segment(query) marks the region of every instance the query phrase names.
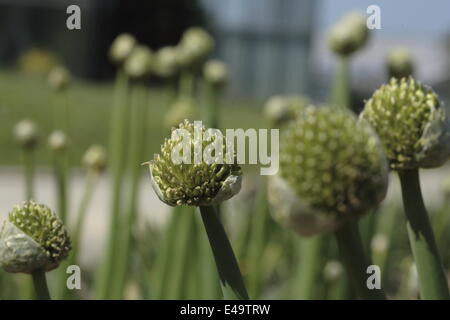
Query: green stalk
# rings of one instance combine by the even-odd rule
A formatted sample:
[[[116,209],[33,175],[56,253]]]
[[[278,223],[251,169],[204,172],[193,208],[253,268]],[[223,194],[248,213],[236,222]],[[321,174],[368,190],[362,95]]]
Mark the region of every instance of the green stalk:
[[[383,289],[368,289],[366,281],[369,275],[366,272],[368,266],[372,264],[369,258],[365,255],[357,224],[354,222],[349,222],[337,230],[335,234],[342,262],[346,268],[347,273],[353,287],[359,299],[372,300],[378,300],[385,299]]]
[[[213,259],[211,259],[212,255],[211,249],[209,245],[207,235],[204,229],[201,225],[196,227],[200,230],[198,230],[198,235],[197,240],[199,251],[199,255],[198,259],[199,265],[199,270],[202,270],[202,275],[200,278],[197,271],[193,274],[198,278],[200,299],[210,300],[213,299],[223,299],[219,278],[216,269],[215,263]],[[198,224],[202,223],[197,219]]]
[[[206,81],[204,81],[204,89],[206,113],[207,117],[206,126],[210,128],[219,128],[219,110],[218,106],[219,102],[217,90],[209,83]]]
[[[88,169],[86,179],[85,186],[83,190],[83,194],[81,199],[79,209],[78,207],[77,220],[73,232],[71,233],[72,249],[68,259],[64,262],[60,268],[62,271],[60,274],[60,278],[58,284],[59,290],[56,300],[63,299],[70,297],[70,291],[66,289],[66,281],[67,277],[66,270],[68,266],[72,265],[77,264],[80,249],[80,245],[81,233],[84,223],[87,210],[92,198],[94,189],[99,177],[99,172],[95,170]]]
[[[249,299],[237,262],[230,243],[223,227],[215,211],[214,207],[210,206],[203,206],[199,207],[202,219],[206,230],[216,263],[217,268],[222,288],[224,299],[231,300],[244,300]]]
[[[123,295],[130,258],[130,247],[136,219],[139,185],[142,169],[141,163],[144,161],[147,130],[148,113],[147,92],[147,88],[141,84],[137,84],[133,91],[130,122],[129,147],[129,151],[130,159],[129,163],[131,175],[131,180],[129,202],[127,208],[126,220],[123,227],[124,231],[122,240],[120,243],[120,249],[115,264],[116,264],[115,279],[111,297],[113,299],[121,299]]]
[[[330,104],[333,106],[344,109],[352,110],[351,101],[350,84],[349,73],[348,58],[346,57],[339,56],[338,59],[337,69],[335,73],[333,83],[331,95],[330,100]]]
[[[99,270],[99,278],[97,286],[97,297],[100,299],[107,299],[111,290],[110,286],[112,282],[117,251],[120,239],[119,234],[121,222],[120,220],[121,204],[121,195],[123,179],[125,156],[126,132],[128,113],[127,99],[128,85],[128,77],[122,69],[119,69],[116,82],[112,121],[110,131],[110,163],[112,179],[111,202],[111,216],[109,236],[107,243],[105,259],[102,266]]]
[[[25,176],[25,200],[29,200],[34,198],[34,168],[35,170],[34,163],[34,152],[33,150],[29,150],[25,149],[27,150],[23,150],[23,161]]]
[[[423,202],[420,185],[418,169],[398,171],[400,180],[403,200],[407,223],[408,232],[410,244],[418,272],[421,298],[426,300],[433,299],[450,299],[449,290],[446,277],[442,265],[427,212]]]
[[[261,177],[260,186],[258,188],[254,213],[252,217],[252,224],[248,247],[248,284],[250,295],[255,299],[259,299],[261,292],[262,281],[261,266],[261,261],[265,246],[267,242],[267,232],[269,217],[269,211],[267,199],[267,180],[265,177]]]
[[[47,285],[47,283],[45,275],[45,271],[41,270],[37,270],[32,273],[32,278],[36,294],[36,298],[39,300],[51,300]]]
[[[192,258],[192,253],[196,251],[195,233],[194,235],[195,225],[195,211],[190,207],[185,207],[179,215],[180,223],[179,233],[176,237],[176,242],[169,261],[172,266],[169,280],[167,284],[167,294],[163,299],[182,299],[185,292],[185,287],[187,283],[189,264]]]
[[[300,241],[300,263],[298,281],[294,282],[297,287],[295,299],[306,300],[310,300],[314,299],[323,269],[324,265],[324,251],[329,238],[325,235],[317,235],[309,238],[302,238]]]
[[[150,294],[154,291],[155,299],[159,300],[164,298],[167,293],[167,284],[169,280],[170,273],[169,271],[173,264],[171,264],[171,260],[174,250],[174,244],[176,243],[176,239],[179,239],[179,233],[181,222],[182,221],[181,216],[183,212],[184,207],[178,206],[174,208],[170,218],[169,223],[164,233],[163,232],[164,238],[162,247],[159,251],[156,261],[155,272],[155,281],[154,288]]]
[[[181,73],[179,85],[179,97],[191,97],[194,89],[194,76],[191,71],[187,70],[186,70]]]

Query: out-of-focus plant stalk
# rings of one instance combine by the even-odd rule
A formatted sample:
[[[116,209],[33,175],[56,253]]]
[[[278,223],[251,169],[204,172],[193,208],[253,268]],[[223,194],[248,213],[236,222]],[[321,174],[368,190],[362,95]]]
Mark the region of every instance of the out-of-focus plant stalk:
[[[112,294],[112,299],[121,299],[123,295],[130,258],[130,254],[132,235],[134,230],[137,212],[138,196],[139,185],[142,169],[141,163],[143,163],[145,158],[148,115],[148,88],[143,84],[137,84],[132,90],[130,122],[129,147],[128,153],[129,155],[129,167],[131,176],[130,189],[130,194],[128,200],[126,216],[123,226],[123,235],[120,244],[120,249],[116,261],[116,277],[114,282],[114,286]]]
[[[262,274],[261,261],[266,243],[267,243],[267,232],[269,217],[269,211],[267,199],[267,181],[265,177],[261,177],[254,206],[255,210],[252,219],[252,225],[250,230],[250,234],[247,257],[248,261],[248,287],[250,296],[254,299],[258,299],[261,294],[263,276]]]
[[[329,237],[323,234],[319,234],[309,238],[304,238],[300,239],[300,252],[299,273],[296,285],[297,287],[295,299],[306,300],[311,300],[315,298],[316,289],[320,280],[324,263],[324,252],[327,246],[327,242],[329,241]]]
[[[350,84],[349,72],[348,68],[349,64],[348,61],[349,58],[345,56],[339,56],[338,58],[337,69],[334,76],[334,81],[332,86],[332,90],[330,100],[330,105],[345,109],[351,109]]]
[[[111,174],[112,178],[111,205],[111,217],[109,235],[107,243],[106,254],[104,262],[102,266],[99,270],[99,277],[97,289],[97,298],[102,299],[106,299],[111,291],[112,277],[112,273],[120,239],[119,235],[121,204],[121,195],[124,169],[125,167],[125,149],[127,124],[129,113],[127,104],[128,88],[128,77],[121,67],[118,71],[115,88],[114,104],[112,112],[112,121],[110,131],[110,146],[109,144]]]
[[[440,299],[450,300],[449,290],[446,277],[435,241],[433,232],[423,200],[420,186],[418,169],[412,169],[408,170],[402,170],[398,172],[400,178],[403,200],[406,216],[409,239],[417,269],[420,285],[420,294],[422,299],[429,299],[433,300]]]
[[[370,290],[367,286],[366,282],[367,280],[367,275],[366,271],[367,267],[372,264],[369,258],[365,255],[364,250],[357,225],[354,223],[348,223],[337,230],[335,233],[340,253],[343,262],[346,267],[349,279],[357,293],[358,298],[367,300],[380,299],[385,299],[385,297],[383,289]]]

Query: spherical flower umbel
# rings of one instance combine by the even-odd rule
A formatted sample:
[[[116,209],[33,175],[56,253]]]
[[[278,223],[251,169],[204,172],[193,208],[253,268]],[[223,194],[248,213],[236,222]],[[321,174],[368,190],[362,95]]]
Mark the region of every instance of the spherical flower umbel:
[[[106,156],[106,151],[104,147],[100,145],[93,145],[88,148],[83,157],[82,162],[85,167],[92,170],[97,171],[99,172],[104,170],[106,166],[107,161]]]
[[[66,89],[70,84],[71,78],[70,72],[64,67],[62,66],[55,66],[50,72],[48,78],[48,82],[51,88],[52,88],[57,91]]]
[[[269,98],[264,107],[264,113],[266,117],[272,125],[277,127],[283,125],[287,123],[295,118],[298,112],[311,103],[309,99],[306,97],[298,95],[292,95],[288,96],[273,96]]]
[[[155,59],[153,68],[155,73],[159,76],[165,78],[169,78],[174,77],[178,70],[177,53],[177,47],[168,46],[160,49],[155,53]]]
[[[62,152],[66,150],[67,144],[67,137],[65,133],[63,131],[59,130],[54,130],[50,135],[48,139],[48,145],[51,150],[55,152]]]
[[[188,68],[200,62],[206,58],[210,54],[214,47],[214,41],[212,37],[203,29],[199,27],[191,27],[185,31],[179,44],[177,47],[177,57],[178,63],[181,67]]]
[[[17,123],[14,128],[13,133],[15,138],[22,147],[26,149],[30,149],[34,148],[37,144],[39,140],[39,135],[38,130],[34,122],[28,119],[24,119]]]
[[[132,78],[141,78],[148,75],[151,72],[153,63],[153,55],[152,51],[148,48],[144,46],[137,46],[132,52],[126,59],[124,63],[124,69],[127,74]]]
[[[360,118],[370,123],[382,141],[391,168],[395,170],[412,169],[423,167],[427,168],[439,166],[448,159],[450,152],[450,141],[448,120],[445,109],[440,102],[438,97],[433,90],[410,77],[399,80],[392,77],[389,83],[380,87],[366,103]]]
[[[364,46],[367,41],[369,34],[366,24],[366,19],[364,15],[357,12],[351,12],[344,16],[330,31],[328,39],[329,45],[333,52],[342,56],[348,56]]]
[[[221,61],[217,60],[210,60],[205,63],[203,70],[203,73],[205,80],[215,87],[219,88],[223,87],[226,83],[228,79],[228,72],[226,64]]]
[[[333,231],[346,222],[356,218],[373,208],[384,198],[387,187],[387,164],[381,145],[369,125],[359,122],[350,112],[327,107],[319,108],[309,106],[299,113],[298,118],[286,127],[281,138],[279,175],[271,176],[269,180],[269,201],[273,208],[272,212],[277,219],[300,234],[307,236],[326,231]]]
[[[31,273],[37,270],[50,271],[56,268],[68,255],[71,248],[70,240],[66,230],[60,218],[46,206],[30,201],[20,205],[15,206],[4,223],[0,233],[0,264],[5,271],[15,273]]]
[[[131,53],[137,44],[136,39],[132,35],[127,33],[124,33],[117,36],[113,42],[111,46],[109,51],[109,55],[111,59],[114,63],[123,63],[126,59]]]
[[[231,164],[226,164],[226,142],[224,136],[213,133],[205,140],[203,136],[207,131],[203,126],[191,123],[185,119],[177,128],[173,128],[171,138],[166,140],[162,146],[160,154],[155,155],[154,159],[149,164],[153,188],[160,199],[167,204],[173,206],[183,205],[198,206],[208,206],[217,204],[232,197],[239,192],[241,185],[241,181],[242,175],[240,166],[236,162],[234,155],[231,155],[233,160]],[[217,139],[222,139],[222,143],[223,149],[219,153],[223,155],[224,160],[222,164],[217,161],[210,163],[204,159],[199,163],[195,162],[194,155],[196,148],[200,146],[204,150]],[[173,155],[182,143],[188,143],[187,149],[193,150],[192,154],[191,163],[184,163],[176,164],[173,160]],[[179,133],[176,129],[181,129],[190,135],[190,139],[186,141],[184,136]],[[196,140],[195,136],[196,132],[202,136],[201,140]]]

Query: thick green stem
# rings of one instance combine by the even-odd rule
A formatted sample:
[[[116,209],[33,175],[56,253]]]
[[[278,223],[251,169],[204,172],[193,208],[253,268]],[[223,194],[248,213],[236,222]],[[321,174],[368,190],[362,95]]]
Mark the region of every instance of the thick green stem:
[[[45,271],[41,270],[37,270],[32,273],[32,277],[37,299],[40,300],[51,300],[47,284],[45,275]]]
[[[338,57],[337,69],[334,76],[334,81],[332,87],[332,91],[329,103],[333,106],[339,108],[352,110],[351,101],[350,82],[349,75],[348,57]]]
[[[148,112],[148,101],[147,88],[141,84],[137,84],[133,91],[130,121],[130,131],[128,145],[129,143],[129,167],[131,175],[131,179],[129,201],[127,208],[126,216],[123,227],[124,232],[120,244],[116,262],[116,268],[114,285],[112,291],[111,299],[122,299],[129,264],[132,235],[135,224],[137,208],[139,185],[142,169],[141,163],[145,160],[145,149],[147,132]]]
[[[294,283],[298,286],[296,299],[305,300],[310,300],[315,298],[316,288],[322,272],[324,264],[324,252],[328,238],[324,235],[318,235],[313,237],[301,239],[300,248],[300,267],[299,269],[300,273],[298,277],[298,281]]]
[[[215,211],[214,207],[210,206],[202,206],[200,209],[202,219],[207,233],[218,271],[224,297],[226,300],[238,299],[242,300],[249,299],[239,268],[238,264],[227,236],[223,227]]]
[[[336,237],[341,259],[345,267],[350,281],[359,299],[374,300],[381,299],[385,299],[383,289],[369,289],[367,285],[367,278],[370,276],[367,273],[367,267],[373,264],[371,262],[364,252],[362,241],[359,232],[357,224],[353,222],[349,222],[334,233]]]
[[[410,244],[416,265],[419,278],[420,294],[422,299],[450,299],[448,284],[438,251],[429,219],[422,197],[420,185],[418,169],[404,170],[398,172],[401,184],[402,194],[407,223],[408,232]]]
[[[121,193],[122,189],[125,157],[126,132],[127,128],[128,112],[127,100],[128,84],[128,76],[120,69],[117,76],[113,109],[112,120],[110,131],[110,164],[112,180],[111,201],[111,216],[109,236],[106,251],[106,256],[103,264],[99,271],[99,277],[97,291],[97,297],[100,299],[107,299],[111,291],[112,278],[114,273],[115,263],[119,242],[121,239],[119,236],[121,204]]]
[[[182,299],[186,291],[185,287],[187,283],[189,267],[189,264],[192,258],[192,253],[196,250],[195,233],[194,235],[195,227],[195,211],[190,207],[185,207],[179,214],[180,223],[176,241],[172,255],[170,258],[170,264],[172,265],[170,277],[167,286],[167,295],[163,298],[168,299]]]
[[[156,259],[154,288],[151,288],[150,296],[154,292],[155,299],[163,299],[167,294],[167,285],[170,275],[170,267],[174,265],[170,263],[173,256],[174,248],[177,239],[179,239],[179,233],[181,222],[182,221],[180,216],[183,212],[184,207],[178,206],[173,209],[169,223],[164,233],[164,238],[161,250],[159,250],[158,255]]]
[[[254,208],[254,213],[252,217],[252,223],[248,247],[248,285],[250,294],[254,299],[258,299],[261,293],[262,280],[261,267],[261,260],[267,240],[267,232],[269,217],[269,212],[267,196],[267,179],[262,176],[257,193],[256,202]]]

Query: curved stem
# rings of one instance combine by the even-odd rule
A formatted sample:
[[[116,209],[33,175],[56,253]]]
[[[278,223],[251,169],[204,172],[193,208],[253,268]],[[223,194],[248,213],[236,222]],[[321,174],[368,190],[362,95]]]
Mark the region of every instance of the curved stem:
[[[41,270],[36,270],[31,274],[32,276],[34,287],[35,287],[36,297],[39,300],[51,300],[50,295],[48,289],[45,275],[45,271]]]
[[[207,233],[218,271],[223,293],[225,299],[230,300],[244,300],[249,299],[236,258],[234,254],[230,243],[223,227],[219,219],[213,206],[201,206],[200,209],[201,216]]]
[[[350,281],[359,299],[374,300],[386,299],[382,289],[369,289],[367,285],[367,279],[369,275],[366,272],[368,266],[372,265],[371,261],[365,254],[357,224],[354,222],[349,222],[337,230],[335,234],[342,262],[345,266]]]
[[[410,244],[417,268],[419,279],[421,299],[450,299],[449,290],[444,270],[442,265],[429,219],[422,197],[420,185],[418,169],[412,170],[404,170],[398,172],[400,180],[403,200],[407,223],[408,232]]]

